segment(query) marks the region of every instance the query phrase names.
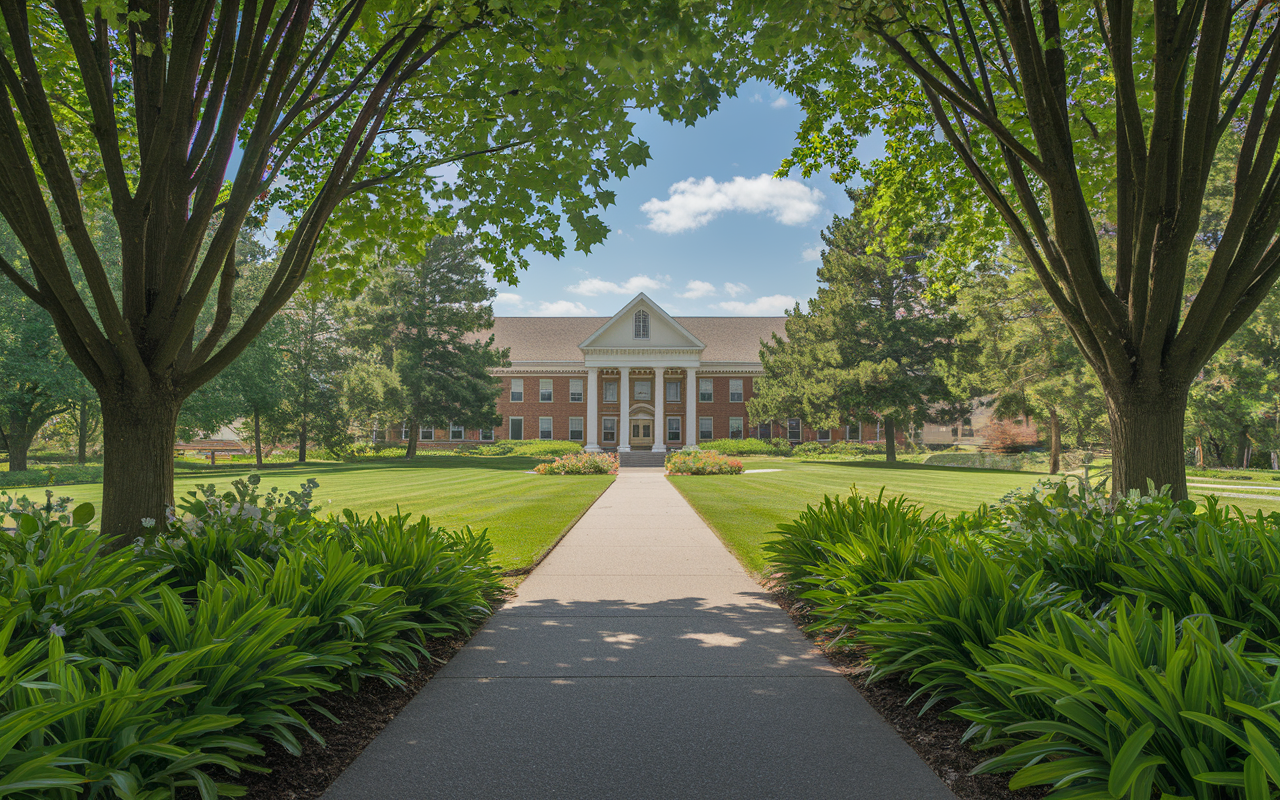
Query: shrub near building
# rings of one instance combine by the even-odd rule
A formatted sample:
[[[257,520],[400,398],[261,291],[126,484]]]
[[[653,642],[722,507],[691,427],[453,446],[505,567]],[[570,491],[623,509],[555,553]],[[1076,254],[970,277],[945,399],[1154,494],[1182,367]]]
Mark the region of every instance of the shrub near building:
[[[666,467],[669,474],[701,475],[739,474],[743,472],[743,462],[729,458],[718,453],[702,451],[678,451],[666,455]]]

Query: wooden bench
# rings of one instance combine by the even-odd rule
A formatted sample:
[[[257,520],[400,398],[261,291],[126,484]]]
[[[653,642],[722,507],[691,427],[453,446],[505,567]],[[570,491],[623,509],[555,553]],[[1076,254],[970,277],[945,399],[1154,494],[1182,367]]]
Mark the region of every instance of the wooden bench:
[[[219,453],[234,455],[235,454],[246,454],[250,452],[241,443],[223,440],[196,440],[189,443],[174,443],[175,456],[195,451],[198,455],[208,455],[211,465],[216,465],[216,458]]]

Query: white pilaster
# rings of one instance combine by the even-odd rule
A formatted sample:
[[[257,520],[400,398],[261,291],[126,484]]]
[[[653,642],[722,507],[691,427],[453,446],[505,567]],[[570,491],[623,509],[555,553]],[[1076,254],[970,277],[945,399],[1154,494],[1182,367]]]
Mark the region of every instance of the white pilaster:
[[[695,368],[687,368],[686,395],[685,436],[687,448],[696,448],[698,424],[697,413],[697,396],[698,388]]]
[[[655,394],[654,399],[655,418],[654,443],[652,452],[666,453],[665,392],[665,367],[655,366],[654,371]]]
[[[630,402],[629,367],[623,366],[620,370],[620,412],[618,452],[630,452],[629,438],[630,432],[629,406]]]
[[[585,423],[586,427],[585,435],[586,439],[585,451],[598,453],[601,449],[598,444],[597,436],[598,420],[598,368],[590,366],[587,370],[587,383],[586,394],[587,406]]]

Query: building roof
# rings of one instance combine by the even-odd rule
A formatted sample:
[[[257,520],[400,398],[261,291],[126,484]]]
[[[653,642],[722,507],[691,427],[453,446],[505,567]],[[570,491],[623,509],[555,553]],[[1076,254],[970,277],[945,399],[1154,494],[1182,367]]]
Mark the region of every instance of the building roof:
[[[495,317],[493,329],[480,335],[493,334],[496,348],[510,348],[510,360],[515,365],[521,362],[583,362],[583,353],[578,347],[612,317]],[[773,333],[784,335],[785,317],[673,317],[682,327],[706,345],[701,357],[702,362],[741,362],[758,363],[761,340],[769,340]]]

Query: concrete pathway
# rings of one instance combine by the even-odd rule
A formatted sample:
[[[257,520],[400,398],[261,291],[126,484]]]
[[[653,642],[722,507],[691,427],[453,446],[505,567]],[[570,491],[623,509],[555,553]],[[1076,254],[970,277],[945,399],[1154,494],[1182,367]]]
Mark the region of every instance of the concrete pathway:
[[[386,728],[324,795],[324,800],[413,800],[417,798],[862,798],[869,800],[956,800],[954,795],[806,640],[739,564],[658,469],[626,469],[520,588],[518,592]]]

